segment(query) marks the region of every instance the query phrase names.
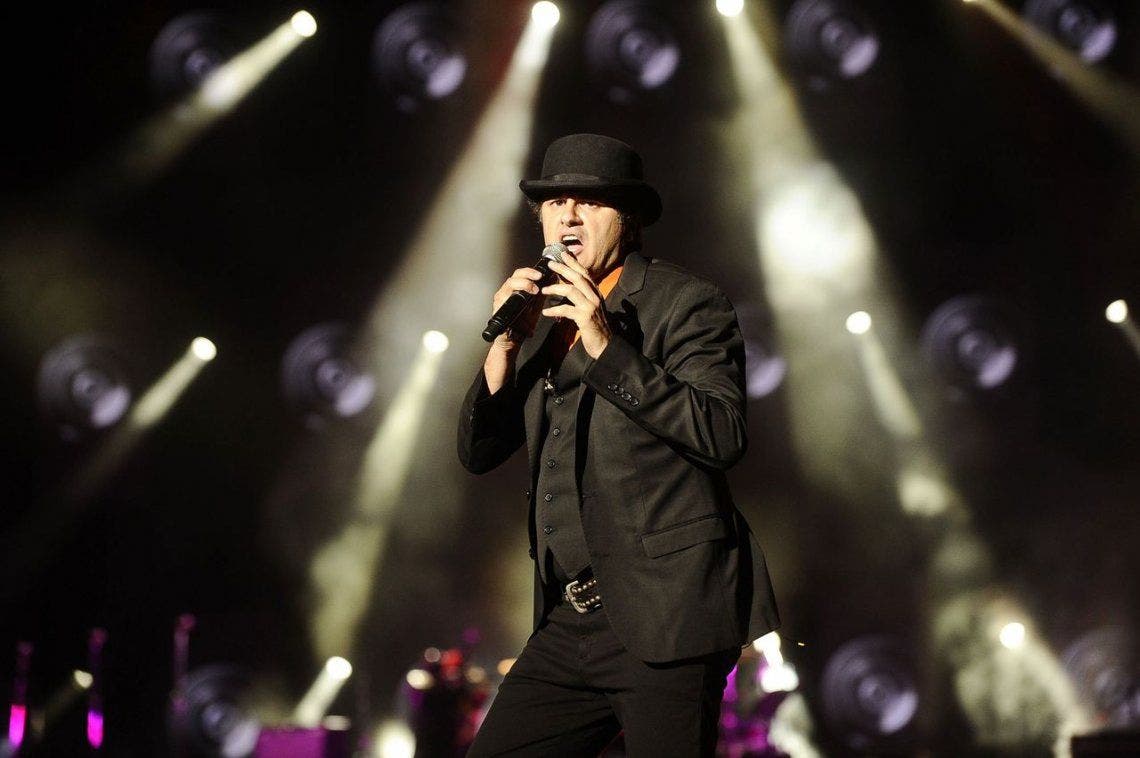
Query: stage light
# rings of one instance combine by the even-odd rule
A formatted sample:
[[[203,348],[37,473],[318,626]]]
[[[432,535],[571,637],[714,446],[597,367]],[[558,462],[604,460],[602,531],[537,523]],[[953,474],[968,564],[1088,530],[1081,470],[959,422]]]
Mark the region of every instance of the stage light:
[[[408,685],[414,689],[419,690],[426,690],[431,688],[435,683],[435,679],[429,672],[418,668],[408,670],[405,679]]]
[[[326,663],[325,669],[329,676],[335,681],[344,682],[351,676],[353,669],[351,663],[343,657],[335,656],[329,659]]]
[[[933,312],[922,329],[921,342],[927,358],[939,374],[952,386],[962,389],[986,391],[995,389],[1011,380],[1022,359],[1021,319],[1013,308],[994,299],[977,296],[962,296],[947,301]]]
[[[1026,627],[1021,622],[1011,622],[1002,626],[998,635],[1000,643],[1007,649],[1018,649],[1024,646],[1026,638]]]
[[[872,325],[872,320],[870,315],[864,311],[857,311],[850,314],[847,318],[845,324],[847,331],[855,335],[862,335],[867,333],[870,329]]]
[[[1103,59],[1113,50],[1117,37],[1117,29],[1114,15],[1104,6],[1095,0],[1028,0],[1023,9],[1024,18],[1076,53],[1086,62],[1094,63]]]
[[[586,32],[586,57],[591,74],[612,101],[625,103],[634,99],[639,93],[660,88],[670,81],[677,69],[680,58],[680,47],[670,25],[655,7],[645,0],[611,0],[594,12]]]
[[[379,82],[391,95],[399,109],[410,112],[426,101],[442,99],[454,93],[465,79],[467,64],[461,45],[461,30],[455,18],[443,5],[429,2],[419,2],[401,6],[387,16],[373,35],[372,54],[373,71]]]
[[[290,24],[293,30],[299,35],[303,37],[311,37],[317,32],[317,22],[313,15],[307,11],[302,10],[295,13],[290,20]]]
[[[228,758],[244,758],[253,754],[261,731],[261,723],[248,706],[251,685],[247,673],[242,669],[228,665],[216,664],[194,670],[185,677],[171,701],[172,706],[169,712],[169,723],[177,754],[224,756]]]
[[[919,698],[915,676],[899,642],[885,636],[865,636],[847,642],[830,657],[825,667],[822,680],[822,702],[825,719],[831,731],[851,749],[863,752],[874,752],[900,747],[906,740],[906,732],[918,710]]]
[[[560,12],[556,4],[547,0],[541,0],[532,6],[532,18],[540,28],[553,29],[559,21],[560,17]]]
[[[88,672],[80,670],[75,670],[72,677],[74,682],[77,687],[83,690],[86,690],[90,688],[94,682],[94,678],[92,674]]]
[[[1140,672],[1138,668],[1134,633],[1126,626],[1109,626],[1095,629],[1083,635],[1067,647],[1062,657],[1063,666],[1075,690],[1078,700],[1096,723],[1123,729],[1140,723]]]
[[[79,336],[64,341],[44,355],[38,371],[37,393],[44,414],[57,426],[62,439],[75,441],[89,434],[115,425],[124,417],[134,397],[126,361],[122,354],[103,338],[91,336]]]
[[[752,304],[743,304],[736,309],[741,332],[745,345],[746,369],[745,373],[747,394],[750,399],[758,399],[768,396],[779,388],[787,373],[787,361],[770,346],[772,330],[770,319],[762,309]]]
[[[449,340],[447,336],[440,331],[431,330],[424,334],[422,342],[423,346],[429,353],[438,354],[445,352],[449,346]]]
[[[290,407],[310,429],[321,429],[331,420],[357,416],[370,406],[376,394],[376,378],[361,366],[361,361],[350,348],[350,331],[347,325],[337,322],[328,322],[308,328],[291,342],[283,357],[281,373],[282,389]]]
[[[727,17],[733,17],[737,16],[743,11],[744,5],[744,0],[716,0],[716,9],[723,15]]]
[[[877,60],[879,49],[878,36],[864,14],[854,4],[845,0],[797,0],[788,12],[784,34],[787,47],[794,59],[808,72],[830,79],[852,79],[867,73]]]
[[[149,62],[151,84],[157,97],[162,100],[176,99],[197,89],[217,70],[240,50],[229,20],[218,14],[203,12],[192,12],[174,18],[161,29],[150,49]]]
[[[1106,319],[1111,323],[1120,324],[1126,321],[1129,315],[1129,310],[1126,301],[1119,299],[1107,305],[1105,312]]]
[[[313,728],[319,725],[345,682],[351,676],[352,666],[345,658],[334,656],[329,658],[307,692],[294,709],[292,721],[300,727]]]
[[[378,758],[414,758],[416,751],[416,742],[412,731],[404,721],[397,719],[392,719],[383,722],[378,726],[373,737],[374,755]]]
[[[196,337],[191,344],[191,351],[195,357],[204,362],[208,362],[214,359],[217,354],[217,349],[215,344],[207,338],[203,337]]]

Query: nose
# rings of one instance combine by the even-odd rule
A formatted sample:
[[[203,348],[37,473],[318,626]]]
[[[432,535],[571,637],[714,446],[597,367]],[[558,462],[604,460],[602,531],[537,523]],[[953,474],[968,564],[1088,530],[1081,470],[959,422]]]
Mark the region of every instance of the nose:
[[[562,223],[566,225],[576,225],[582,223],[577,212],[578,204],[576,200],[572,198],[567,198],[562,207]]]

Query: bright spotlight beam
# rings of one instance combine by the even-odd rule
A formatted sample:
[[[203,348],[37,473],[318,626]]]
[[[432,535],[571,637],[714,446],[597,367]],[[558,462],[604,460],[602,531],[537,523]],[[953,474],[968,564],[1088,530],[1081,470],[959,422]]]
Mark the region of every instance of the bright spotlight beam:
[[[310,581],[316,595],[316,609],[310,621],[315,648],[320,657],[334,657],[351,650],[356,630],[368,607],[373,579],[381,563],[392,519],[414,460],[413,455],[422,426],[422,418],[433,395],[442,355],[424,347],[415,362],[410,375],[389,407],[383,421],[365,452],[360,471],[352,517],[337,536],[320,547],[309,565]]]
[[[427,414],[429,407],[456,407],[485,344],[476,337],[477,326],[486,321],[490,297],[512,266],[504,257],[509,247],[508,231],[522,205],[517,184],[529,152],[535,93],[549,50],[552,27],[533,15],[516,46],[508,71],[430,207],[399,266],[374,305],[361,341],[368,345],[380,386],[400,387],[361,462],[350,518],[338,535],[318,549],[309,566],[316,609],[310,620],[315,652],[321,658],[351,651],[356,631],[367,610],[375,577],[383,561],[391,522],[397,510],[399,495],[415,463],[411,453],[420,436],[441,449],[421,456],[428,461],[454,455],[441,414]],[[459,510],[459,481],[432,492],[432,507],[401,515],[408,530],[438,531],[438,522]],[[445,335],[465,332],[472,338],[453,344],[447,354],[448,365],[462,366],[463,378],[453,377],[434,387],[444,353],[431,351],[444,345]],[[424,330],[430,326],[441,332],[424,342]],[[411,377],[401,374],[412,363]]]
[[[316,23],[311,14],[301,11],[256,43],[214,70],[202,83],[198,90],[139,127],[119,149],[80,177],[72,192],[79,203],[104,203],[107,197],[116,197],[145,185],[156,178],[209,129],[230,112],[292,52],[316,31]]]
[[[970,5],[981,9],[1002,28],[1025,47],[1054,77],[1067,86],[1082,103],[1117,132],[1133,152],[1140,153],[1140,90],[1102,70],[1091,67],[1075,53],[1017,15],[998,0],[974,0]]]
[[[105,485],[131,455],[152,428],[161,421],[198,376],[210,359],[202,357],[206,347],[197,338],[186,351],[136,402],[125,419],[101,442],[78,472],[49,497],[12,543],[14,547],[4,556],[8,560],[5,573],[0,575],[0,596],[3,595],[4,578],[13,574],[19,575],[38,562],[43,553],[54,549],[59,535],[70,524],[75,513]]]
[[[295,708],[292,719],[295,725],[306,728],[314,728],[319,725],[345,682],[351,677],[352,667],[348,660],[335,656],[328,659],[311,686]]]
[[[789,368],[783,386],[788,399],[793,444],[808,477],[825,488],[833,488],[859,498],[862,483],[851,476],[851,466],[837,466],[835,461],[850,460],[852,448],[870,451],[874,445],[852,445],[852,441],[870,433],[864,421],[863,399],[856,393],[836,393],[834,385],[856,386],[859,372],[851,369],[849,337],[838,327],[856,304],[869,304],[884,323],[898,324],[887,266],[879,259],[877,242],[858,199],[833,165],[820,154],[803,119],[794,94],[761,40],[780,38],[780,30],[765,4],[753,3],[748,14],[721,17],[732,71],[739,97],[739,112],[725,130],[725,143],[734,154],[733,164],[740,167],[740,192],[754,199],[755,246],[777,337]],[[869,316],[852,318],[852,327],[870,328]],[[868,457],[864,465],[869,470],[882,465],[881,461]]]
[[[1127,302],[1121,298],[1107,305],[1105,312],[1105,318],[1120,329],[1136,353],[1140,358],[1140,329],[1130,314]]]

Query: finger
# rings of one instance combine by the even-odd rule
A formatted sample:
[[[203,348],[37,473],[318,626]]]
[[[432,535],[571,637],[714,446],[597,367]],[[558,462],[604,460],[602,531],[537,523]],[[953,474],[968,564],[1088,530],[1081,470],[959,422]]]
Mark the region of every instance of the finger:
[[[572,255],[563,256],[562,260],[558,262],[584,275],[588,275],[587,269]]]
[[[590,298],[590,293],[586,292],[571,284],[565,283],[556,283],[542,288],[542,294],[549,296],[561,296],[579,305],[581,305],[592,302]]]
[[[562,264],[552,262],[551,267],[554,270],[568,282],[575,285],[577,288],[586,293],[596,293],[596,287],[590,279],[584,269],[578,271]],[[561,270],[554,267],[561,266]]]
[[[542,309],[542,315],[554,318],[555,317],[567,318],[572,320],[580,326],[581,324],[582,315],[576,306],[569,304],[563,304]]]

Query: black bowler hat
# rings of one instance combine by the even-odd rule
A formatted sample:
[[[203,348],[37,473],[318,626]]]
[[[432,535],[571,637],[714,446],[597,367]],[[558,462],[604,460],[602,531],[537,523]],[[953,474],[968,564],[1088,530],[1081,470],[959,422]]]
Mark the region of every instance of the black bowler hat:
[[[557,139],[548,148],[544,156],[541,179],[520,181],[520,187],[526,196],[536,202],[567,193],[579,193],[605,200],[621,210],[635,213],[643,225],[650,225],[660,217],[662,206],[660,196],[643,178],[642,158],[628,144],[609,137],[592,134],[574,134]]]

